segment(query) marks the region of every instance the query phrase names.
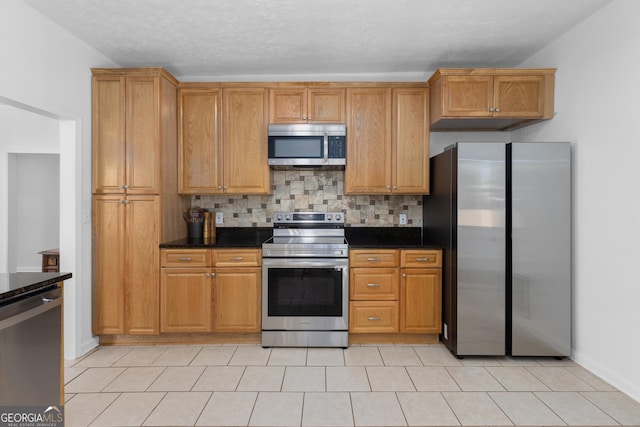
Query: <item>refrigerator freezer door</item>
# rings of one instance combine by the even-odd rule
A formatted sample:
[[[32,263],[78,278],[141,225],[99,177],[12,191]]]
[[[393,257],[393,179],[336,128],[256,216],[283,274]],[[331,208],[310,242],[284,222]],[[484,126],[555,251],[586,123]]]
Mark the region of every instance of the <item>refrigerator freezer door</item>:
[[[512,324],[511,353],[515,356],[570,356],[571,344],[571,157],[569,143],[512,143],[511,147],[512,253]]]
[[[457,350],[456,355],[505,355],[506,318],[505,314],[506,306],[506,160],[505,143],[477,143],[457,143],[458,157],[458,168],[456,193],[457,217]]]

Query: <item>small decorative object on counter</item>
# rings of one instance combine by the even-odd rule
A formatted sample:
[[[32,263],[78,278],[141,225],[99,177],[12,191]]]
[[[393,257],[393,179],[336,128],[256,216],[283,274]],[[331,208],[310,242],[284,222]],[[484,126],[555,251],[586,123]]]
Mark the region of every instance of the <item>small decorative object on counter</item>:
[[[205,241],[209,243],[215,241],[216,234],[215,221],[214,222],[215,217],[215,213],[205,210],[204,213],[204,220],[203,237]]]
[[[183,213],[183,218],[187,224],[188,230],[188,238],[192,240],[199,240],[203,238],[204,218],[204,214],[205,210],[199,207],[191,207],[187,212]]]

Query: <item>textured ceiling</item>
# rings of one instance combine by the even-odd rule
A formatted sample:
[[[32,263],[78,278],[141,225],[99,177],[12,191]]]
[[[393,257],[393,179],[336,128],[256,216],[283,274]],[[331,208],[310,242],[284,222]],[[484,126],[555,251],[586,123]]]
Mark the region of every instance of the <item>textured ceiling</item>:
[[[123,67],[163,66],[181,80],[257,80],[282,76],[280,80],[302,79],[316,75],[334,75],[337,80],[349,78],[349,74],[411,77],[425,75],[439,67],[511,67],[517,65],[612,0],[22,0]]]

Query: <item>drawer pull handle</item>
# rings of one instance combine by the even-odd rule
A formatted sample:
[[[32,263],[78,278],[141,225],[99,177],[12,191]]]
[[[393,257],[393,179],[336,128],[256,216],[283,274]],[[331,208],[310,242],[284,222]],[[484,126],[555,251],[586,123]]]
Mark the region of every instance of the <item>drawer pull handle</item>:
[[[376,283],[369,283],[365,286],[370,287],[380,287],[380,284]]]
[[[382,319],[379,317],[368,317],[367,320],[370,321],[379,321]]]
[[[432,260],[432,259],[428,257],[423,257],[425,258],[416,258],[415,260],[418,262],[427,262]]]
[[[242,261],[243,259],[242,255],[237,257],[232,257],[231,256],[230,261]]]
[[[190,257],[183,257],[179,258],[179,261],[184,262],[188,262],[192,261],[192,258]]]
[[[370,257],[366,259],[368,260],[367,261],[371,262],[375,262],[380,261],[380,258]]]

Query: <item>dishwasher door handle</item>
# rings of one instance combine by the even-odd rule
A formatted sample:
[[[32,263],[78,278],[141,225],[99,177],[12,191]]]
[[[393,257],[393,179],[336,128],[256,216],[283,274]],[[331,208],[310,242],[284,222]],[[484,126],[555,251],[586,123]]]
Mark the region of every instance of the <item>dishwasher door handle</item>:
[[[39,297],[43,303],[43,304],[16,314],[0,321],[0,331],[4,330],[21,322],[23,322],[62,305],[62,297],[52,298]]]

